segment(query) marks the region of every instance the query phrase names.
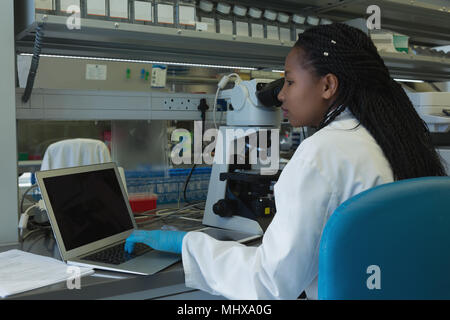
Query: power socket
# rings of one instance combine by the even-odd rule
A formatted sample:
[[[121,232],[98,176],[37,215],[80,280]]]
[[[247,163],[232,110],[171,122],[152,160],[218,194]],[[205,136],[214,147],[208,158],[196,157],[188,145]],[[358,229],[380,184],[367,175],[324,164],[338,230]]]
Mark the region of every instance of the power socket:
[[[190,111],[197,111],[197,108],[200,103],[200,98],[167,98],[163,100],[163,106],[165,110]]]

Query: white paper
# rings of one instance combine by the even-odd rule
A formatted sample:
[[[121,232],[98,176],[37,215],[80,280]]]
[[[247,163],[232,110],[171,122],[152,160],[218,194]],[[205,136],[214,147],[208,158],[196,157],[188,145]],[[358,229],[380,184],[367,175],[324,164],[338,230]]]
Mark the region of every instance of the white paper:
[[[179,22],[181,25],[194,26],[195,26],[195,7],[191,6],[181,6],[180,4],[179,9]]]
[[[223,34],[232,35],[233,33],[233,25],[231,20],[226,20],[222,19],[219,21],[220,29],[220,33]]]
[[[53,10],[54,9],[53,4],[53,0],[35,0],[35,9],[49,10]]]
[[[17,58],[17,64],[19,83],[19,87],[21,88],[25,88],[27,82],[32,60],[32,56],[26,56],[18,55]]]
[[[156,88],[164,88],[166,84],[166,82],[167,66],[161,65],[154,65],[153,64],[152,69],[151,87]]]
[[[127,19],[128,17],[128,1],[126,0],[110,0],[110,17],[117,18],[122,18]]]
[[[157,7],[158,23],[173,24],[174,24],[173,9],[173,5],[163,4],[158,4]]]
[[[267,39],[279,40],[278,29],[278,27],[277,26],[267,25]]]
[[[107,78],[107,66],[105,65],[87,64],[86,67],[86,80],[106,80]]]
[[[151,3],[150,2],[136,1],[134,2],[135,12],[135,20],[140,21],[145,21],[149,22],[153,21],[153,8]]]
[[[64,262],[48,257],[41,256],[18,250],[10,250],[0,254],[0,296],[3,297],[22,292],[69,280],[73,275],[68,267],[72,267],[65,264]],[[94,273],[93,269],[84,267],[78,267],[80,271],[80,277]]]
[[[88,15],[105,16],[106,14],[106,5],[104,0],[87,0],[87,13]]]
[[[199,31],[206,31],[207,33],[208,29],[208,24],[203,22],[196,22],[196,30]]]
[[[67,12],[69,7],[71,6],[75,6],[79,8],[80,8],[80,0],[60,0],[60,10],[66,12]]]
[[[252,36],[254,38],[264,38],[264,32],[263,25],[259,24],[251,24]]]

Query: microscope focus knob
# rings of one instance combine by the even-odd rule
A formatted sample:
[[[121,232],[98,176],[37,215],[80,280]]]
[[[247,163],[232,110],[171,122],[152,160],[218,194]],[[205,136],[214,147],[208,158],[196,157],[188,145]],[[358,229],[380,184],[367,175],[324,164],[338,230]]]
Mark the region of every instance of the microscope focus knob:
[[[221,199],[213,205],[213,212],[221,217],[230,217],[234,214],[236,207],[236,206],[233,201]]]

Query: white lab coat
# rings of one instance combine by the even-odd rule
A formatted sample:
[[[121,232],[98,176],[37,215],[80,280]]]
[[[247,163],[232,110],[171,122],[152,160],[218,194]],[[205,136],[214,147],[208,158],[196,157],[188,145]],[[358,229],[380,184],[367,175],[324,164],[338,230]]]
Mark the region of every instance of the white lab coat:
[[[393,181],[392,170],[380,147],[364,127],[347,110],[342,113],[329,125],[302,142],[282,172],[274,188],[275,201],[277,213],[263,236],[261,246],[252,247],[229,241],[218,241],[207,235],[200,232],[189,232],[183,240],[182,251],[182,258],[185,274],[185,282],[188,287],[196,288],[231,299],[296,299],[304,289],[309,299],[317,299],[318,259],[320,239],[324,227],[330,216],[341,203],[364,190]]]
[[[65,168],[86,165],[103,163],[112,161],[109,150],[105,144],[105,143],[99,140],[91,139],[78,138],[76,139],[71,139],[59,141],[50,145],[45,152],[41,166],[41,171],[61,168]]]

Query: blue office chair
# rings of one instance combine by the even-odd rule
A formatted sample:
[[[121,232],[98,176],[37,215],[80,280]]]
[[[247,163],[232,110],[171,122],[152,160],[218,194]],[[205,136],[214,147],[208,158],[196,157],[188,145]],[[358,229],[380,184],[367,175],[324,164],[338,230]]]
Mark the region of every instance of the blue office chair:
[[[424,177],[404,180],[379,186],[365,191],[349,199],[338,207],[327,222],[321,239],[319,256],[318,299],[450,299],[450,177]]]

